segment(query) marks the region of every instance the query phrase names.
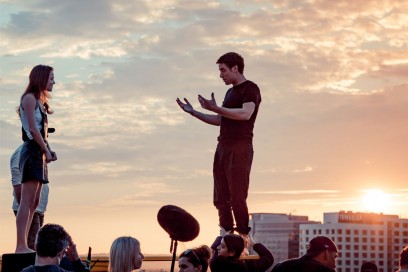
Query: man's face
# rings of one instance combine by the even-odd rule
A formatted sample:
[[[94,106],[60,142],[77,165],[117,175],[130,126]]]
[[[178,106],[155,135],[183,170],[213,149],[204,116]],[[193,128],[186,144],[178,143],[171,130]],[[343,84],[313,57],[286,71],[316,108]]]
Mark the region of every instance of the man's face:
[[[338,253],[334,251],[332,251],[326,250],[326,259],[327,261],[326,266],[328,266],[330,268],[335,269],[336,265],[336,258],[338,257]]]
[[[223,80],[226,85],[233,84],[236,82],[237,78],[238,70],[237,66],[230,68],[225,64],[223,63],[219,63],[218,66],[219,66],[220,76]]]

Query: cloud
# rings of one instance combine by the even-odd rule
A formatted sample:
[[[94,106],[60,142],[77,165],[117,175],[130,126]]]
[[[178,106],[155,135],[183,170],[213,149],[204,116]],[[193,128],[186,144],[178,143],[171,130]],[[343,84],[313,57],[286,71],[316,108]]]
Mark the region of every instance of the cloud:
[[[92,57],[99,57],[97,56],[106,57],[122,57],[126,55],[126,51],[122,48],[121,44],[116,44],[116,42],[111,40],[106,40],[104,41],[79,41],[81,42],[72,41],[72,44],[67,44],[65,41],[63,46],[58,46],[59,50],[58,51],[50,52],[43,54],[42,57],[47,58],[59,58],[80,57],[78,58],[88,59]]]
[[[133,194],[126,194],[121,196],[117,198],[110,199],[107,201],[103,201],[100,205],[104,207],[114,208],[123,207],[128,207],[141,206],[150,205],[148,206],[156,205],[160,205],[161,201],[157,200],[159,198],[164,198],[168,194],[176,194],[180,193],[179,190],[171,188],[168,184],[157,182],[151,183],[134,183],[137,193]]]
[[[293,170],[293,173],[297,173],[312,172],[313,170],[313,168],[309,166],[304,167],[306,168],[301,169],[297,169]]]
[[[219,78],[216,60],[223,53],[236,50],[245,57],[245,76],[259,85],[262,95],[262,102],[255,127],[254,146],[255,152],[249,195],[250,211],[284,211],[288,208],[317,217],[326,210],[352,209],[360,190],[382,185],[401,194],[396,197],[396,202],[405,203],[403,194],[408,174],[406,164],[408,151],[405,144],[408,134],[406,123],[408,112],[406,38],[406,16],[408,8],[404,1],[369,1],[363,4],[357,1],[136,1],[58,1],[42,0],[33,2],[21,1],[1,1],[0,40],[1,61],[0,122],[0,179],[4,181],[3,194],[10,194],[8,161],[11,153],[21,142],[21,124],[15,113],[15,108],[28,82],[28,75],[32,67],[38,63],[51,64],[55,69],[56,83],[51,104],[56,113],[49,116],[50,126],[57,128],[55,133],[50,135],[49,142],[58,155],[58,161],[49,165],[53,199],[49,204],[60,209],[71,209],[67,196],[79,207],[94,207],[95,214],[111,205],[126,213],[126,208],[156,207],[166,203],[188,203],[193,207],[212,207],[212,164],[219,128],[206,125],[180,110],[175,101],[177,97],[186,98],[200,111],[197,95],[209,96],[214,91],[217,102],[221,105],[227,88]],[[8,199],[0,200],[1,207],[9,207]]]
[[[337,190],[329,190],[319,189],[315,189],[313,190],[300,190],[282,191],[278,191],[260,192],[255,192],[253,193],[260,194],[274,194],[293,195],[314,194],[332,194],[339,193],[339,191]]]
[[[97,173],[103,175],[120,174],[118,173],[129,171],[131,167],[130,166],[122,165],[117,164],[119,163],[113,162],[97,162],[97,163],[74,165],[70,166],[72,170],[88,171],[92,173]]]

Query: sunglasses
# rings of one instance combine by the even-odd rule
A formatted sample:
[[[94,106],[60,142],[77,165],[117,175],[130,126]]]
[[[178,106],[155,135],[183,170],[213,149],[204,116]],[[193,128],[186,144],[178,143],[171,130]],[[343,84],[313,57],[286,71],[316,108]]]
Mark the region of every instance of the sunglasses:
[[[189,249],[188,249],[184,251],[182,255],[187,256],[188,256],[191,252],[194,257],[195,257],[196,261],[198,261],[199,264],[201,264],[201,262],[199,258],[194,251],[195,250]]]

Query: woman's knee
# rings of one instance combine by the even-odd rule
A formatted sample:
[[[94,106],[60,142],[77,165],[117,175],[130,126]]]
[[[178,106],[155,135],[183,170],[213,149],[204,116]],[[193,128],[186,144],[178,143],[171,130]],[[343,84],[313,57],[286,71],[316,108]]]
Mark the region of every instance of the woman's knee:
[[[32,203],[31,207],[30,208],[31,210],[35,210],[37,207],[39,203],[39,199],[36,198]]]
[[[20,204],[19,210],[20,209],[27,209],[31,211],[35,210],[37,207],[39,203],[39,199],[38,199],[34,197],[28,197],[27,199],[23,198]]]

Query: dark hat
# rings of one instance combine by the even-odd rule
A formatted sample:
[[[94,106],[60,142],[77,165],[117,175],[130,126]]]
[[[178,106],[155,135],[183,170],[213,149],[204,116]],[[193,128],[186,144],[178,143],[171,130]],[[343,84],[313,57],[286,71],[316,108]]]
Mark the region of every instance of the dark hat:
[[[172,205],[166,205],[161,208],[158,213],[157,219],[161,227],[169,234],[171,239],[173,240],[185,242],[190,241],[194,239],[198,236],[200,228],[198,221],[190,214],[182,208]]]
[[[318,253],[322,251],[329,250],[329,251],[338,252],[337,248],[335,244],[330,238],[323,236],[316,236],[311,240],[307,246],[307,255],[313,255],[314,253]]]
[[[400,261],[400,266],[403,265],[408,265],[408,246],[406,246],[401,250],[400,254],[399,263]]]
[[[377,265],[373,262],[364,262],[361,267],[361,268],[360,272],[377,272],[378,270]]]

